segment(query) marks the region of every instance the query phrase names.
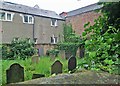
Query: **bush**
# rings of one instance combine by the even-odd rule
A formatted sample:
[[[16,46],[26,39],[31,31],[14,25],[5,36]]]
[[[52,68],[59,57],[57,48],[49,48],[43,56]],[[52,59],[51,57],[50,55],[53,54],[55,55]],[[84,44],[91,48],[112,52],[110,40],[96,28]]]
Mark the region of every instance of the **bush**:
[[[36,50],[35,51],[34,44],[34,43],[29,41],[28,39],[19,39],[15,40],[12,40],[11,44],[9,45],[4,45],[6,44],[2,45],[2,55],[3,59],[14,59],[19,57],[20,59],[24,59],[29,57],[30,56],[34,55]]]
[[[50,55],[54,55],[56,58],[58,56],[59,50],[57,49],[53,49],[51,50],[47,50],[47,53],[45,53],[49,56]]]

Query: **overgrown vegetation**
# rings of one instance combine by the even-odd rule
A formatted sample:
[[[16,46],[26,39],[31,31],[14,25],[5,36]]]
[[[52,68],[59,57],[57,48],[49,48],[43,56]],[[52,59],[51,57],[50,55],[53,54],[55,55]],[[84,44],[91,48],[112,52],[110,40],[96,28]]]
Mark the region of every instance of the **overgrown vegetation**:
[[[87,69],[96,70],[103,70],[111,73],[120,74],[118,71],[120,71],[120,53],[120,35],[120,14],[119,16],[120,10],[120,2],[116,2],[118,3],[104,3],[104,5],[103,9],[101,9],[103,16],[100,16],[96,21],[95,19],[95,24],[92,26],[90,26],[90,23],[85,24],[84,27],[86,28],[82,35],[85,43],[85,52],[86,56],[85,61],[82,62],[87,65]]]
[[[46,54],[49,55],[47,56],[54,55],[56,58],[58,56],[59,50],[57,49],[50,49],[52,50],[47,50]]]
[[[86,28],[82,35],[82,39],[77,35],[74,32],[71,25],[64,25],[64,41],[59,43],[58,44],[60,50],[64,50],[68,52],[72,52],[70,53],[75,56],[76,52],[78,48],[79,47],[84,44],[85,50],[85,58],[79,59],[77,59],[79,68],[83,67],[90,70],[101,70],[109,72],[109,73],[120,74],[119,70],[120,71],[120,47],[120,23],[120,14],[119,16],[120,10],[120,2],[116,3],[110,3],[104,4],[104,8],[100,10],[103,12],[103,16],[100,16],[96,21],[95,19],[95,24],[92,26],[90,26],[90,23],[85,24],[84,27]],[[50,76],[50,68],[53,63],[53,61],[51,61],[49,57],[43,57],[40,58],[40,62],[37,64],[32,64],[31,62],[31,58],[27,58],[35,54],[35,52],[34,43],[27,40],[28,39],[23,40],[19,39],[20,40],[14,40],[12,41],[10,46],[8,45],[3,45],[2,48],[2,55],[3,59],[8,59],[2,61],[2,76],[3,82],[1,83],[5,84],[6,82],[6,71],[10,66],[10,65],[14,63],[18,63],[24,67],[25,71],[25,80],[33,79],[32,78],[32,74],[35,73],[39,73],[46,74],[46,76]],[[64,73],[67,72],[68,72],[67,67],[67,60],[58,58],[63,64],[63,69]],[[58,50],[52,50],[47,52],[54,54],[58,53]],[[13,60],[7,60],[9,59],[15,59]],[[20,60],[23,59],[25,60]]]
[[[18,58],[23,59],[27,58],[35,54],[36,51],[34,47],[34,43],[30,41],[27,39],[16,39],[12,40],[11,44],[7,45],[8,44],[3,44],[2,47],[2,59],[14,59]]]
[[[81,37],[74,33],[74,32],[71,25],[68,25],[64,24],[64,29],[63,33],[64,37],[64,41],[59,43],[58,44],[60,50],[65,50],[65,52],[69,52],[72,54],[70,55],[76,56],[76,52],[78,48],[78,46],[79,48],[82,41],[80,38]]]

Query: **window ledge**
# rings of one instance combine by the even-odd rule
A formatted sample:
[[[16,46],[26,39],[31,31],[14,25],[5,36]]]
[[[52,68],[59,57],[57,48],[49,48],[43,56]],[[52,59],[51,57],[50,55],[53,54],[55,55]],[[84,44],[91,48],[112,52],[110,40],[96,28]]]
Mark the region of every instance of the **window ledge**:
[[[12,20],[0,20],[1,21],[5,21],[12,22]]]
[[[56,43],[49,43],[52,44],[58,44]]]
[[[34,24],[34,23],[22,22],[25,24],[30,24],[30,25]]]
[[[51,25],[51,27],[58,27],[58,25]]]

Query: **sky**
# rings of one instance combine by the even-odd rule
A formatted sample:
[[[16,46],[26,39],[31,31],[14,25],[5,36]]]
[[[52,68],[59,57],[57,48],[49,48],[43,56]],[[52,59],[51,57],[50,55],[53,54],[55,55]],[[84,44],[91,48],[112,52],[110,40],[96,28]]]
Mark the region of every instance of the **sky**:
[[[64,12],[68,12],[82,7],[95,3],[99,1],[100,0],[2,0],[5,1],[16,3],[25,5],[33,7],[37,4],[41,9],[49,10],[54,11],[59,14],[59,13]]]

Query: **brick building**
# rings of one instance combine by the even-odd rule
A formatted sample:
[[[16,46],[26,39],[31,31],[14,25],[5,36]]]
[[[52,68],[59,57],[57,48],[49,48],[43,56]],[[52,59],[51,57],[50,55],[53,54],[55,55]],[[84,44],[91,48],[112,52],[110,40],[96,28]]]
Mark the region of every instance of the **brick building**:
[[[94,4],[90,5],[74,10],[73,10],[69,12],[63,12],[59,15],[61,15],[61,17],[65,18],[67,24],[70,23],[72,24],[73,29],[75,32],[76,33],[80,35],[82,35],[82,33],[84,30],[84,24],[88,23],[89,21],[92,26],[94,23],[94,19],[97,19],[101,14],[102,13],[98,13],[94,10],[100,9],[102,6],[103,5],[99,5],[96,3]]]

